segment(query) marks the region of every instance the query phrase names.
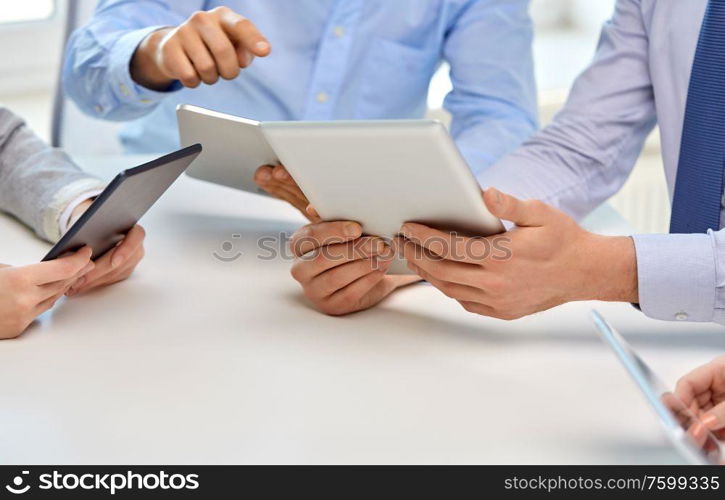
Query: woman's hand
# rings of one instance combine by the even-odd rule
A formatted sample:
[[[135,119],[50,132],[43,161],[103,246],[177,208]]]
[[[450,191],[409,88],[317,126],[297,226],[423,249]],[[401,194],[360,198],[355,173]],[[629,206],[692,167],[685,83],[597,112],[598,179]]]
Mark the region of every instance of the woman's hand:
[[[722,356],[701,367],[694,370],[680,379],[675,390],[675,395],[686,405],[689,410],[699,418],[703,425],[720,439],[725,439],[725,356]]]
[[[144,246],[145,230],[138,225],[133,228],[117,246],[105,254],[95,262],[95,267],[92,271],[78,279],[67,292],[67,296],[73,296],[101,287],[107,286],[127,279],[133,272],[145,254]]]
[[[71,286],[92,272],[95,266],[91,259],[92,250],[86,247],[73,254],[56,260],[18,267],[0,265],[0,339],[14,338],[20,335],[39,315],[53,307],[57,300],[67,292]]]

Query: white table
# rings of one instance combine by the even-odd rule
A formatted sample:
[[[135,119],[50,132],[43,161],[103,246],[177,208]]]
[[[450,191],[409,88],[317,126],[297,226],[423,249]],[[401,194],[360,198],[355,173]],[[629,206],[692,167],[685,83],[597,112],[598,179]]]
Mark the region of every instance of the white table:
[[[598,339],[587,313],[595,305],[634,342],[644,356],[669,381],[725,350],[723,329],[710,325],[667,324],[649,320],[626,304],[572,304],[516,322],[506,323],[471,315],[428,285],[416,285],[396,294],[377,309],[344,318],[325,317],[307,307],[282,258],[260,261],[257,239],[294,231],[302,219],[282,203],[182,178],[143,221],[148,233],[146,258],[135,276],[124,284],[60,303],[19,339],[0,343],[0,458],[7,463],[600,463],[679,463],[646,405],[608,349]],[[14,221],[0,216],[0,262],[20,264],[36,261],[49,248]],[[610,210],[596,216],[593,225],[610,232],[626,230]],[[114,169],[133,165],[133,159],[96,161],[94,170],[109,178]],[[245,255],[227,264],[212,256],[226,240]]]

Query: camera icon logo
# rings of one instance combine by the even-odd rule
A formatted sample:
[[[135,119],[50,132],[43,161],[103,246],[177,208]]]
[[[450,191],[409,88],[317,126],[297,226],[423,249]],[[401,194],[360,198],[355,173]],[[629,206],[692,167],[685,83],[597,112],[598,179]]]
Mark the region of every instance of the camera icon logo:
[[[29,471],[25,470],[21,474],[14,477],[11,484],[6,485],[6,489],[10,492],[17,495],[26,493],[30,489],[30,485],[24,485],[25,476],[29,475]]]

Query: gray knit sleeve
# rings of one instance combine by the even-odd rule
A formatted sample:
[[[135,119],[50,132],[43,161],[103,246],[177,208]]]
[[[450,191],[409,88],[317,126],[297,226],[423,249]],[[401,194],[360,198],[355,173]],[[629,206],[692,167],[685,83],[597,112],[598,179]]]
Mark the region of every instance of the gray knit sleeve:
[[[20,118],[0,105],[0,211],[11,214],[30,227],[41,237],[52,242],[60,238],[59,218],[67,205],[87,192],[95,192],[105,186],[101,181],[81,171],[65,153],[50,147],[34,134]]]

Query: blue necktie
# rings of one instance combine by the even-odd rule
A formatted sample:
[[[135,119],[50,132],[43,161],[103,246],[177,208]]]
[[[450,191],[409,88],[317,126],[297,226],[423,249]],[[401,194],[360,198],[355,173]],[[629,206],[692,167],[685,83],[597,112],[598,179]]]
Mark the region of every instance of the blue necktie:
[[[679,162],[674,193],[670,233],[705,233],[710,229],[718,230],[720,226],[720,215],[723,193],[725,138],[725,0],[710,0],[703,23],[693,65],[688,95]]]

